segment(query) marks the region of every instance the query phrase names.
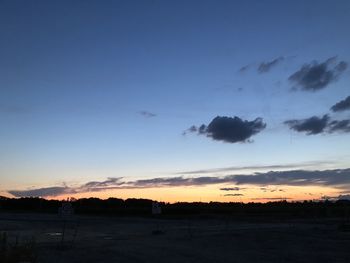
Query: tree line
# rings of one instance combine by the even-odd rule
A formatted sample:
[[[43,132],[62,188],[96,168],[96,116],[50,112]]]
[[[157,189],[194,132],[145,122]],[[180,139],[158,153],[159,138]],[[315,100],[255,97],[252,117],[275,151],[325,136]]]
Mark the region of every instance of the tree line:
[[[161,212],[161,217],[188,216],[202,216],[200,217],[220,215],[238,217],[253,217],[300,218],[339,217],[349,218],[350,214],[350,200],[326,201],[306,201],[298,202],[276,201],[264,203],[257,203],[253,202],[249,203],[233,202],[180,202],[174,203],[160,202]],[[14,198],[0,197],[0,212],[34,212],[57,213],[64,203],[70,202],[74,210],[74,214],[106,215],[125,216],[152,216],[152,204],[154,201],[147,199],[138,199],[132,198],[128,199],[112,198],[105,199],[93,198],[82,198],[80,199],[70,198],[66,200],[52,200],[36,197]]]

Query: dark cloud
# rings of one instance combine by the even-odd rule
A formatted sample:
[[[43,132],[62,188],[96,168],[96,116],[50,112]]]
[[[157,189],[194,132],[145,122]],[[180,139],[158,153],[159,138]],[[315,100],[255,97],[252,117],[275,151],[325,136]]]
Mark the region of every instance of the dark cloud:
[[[265,186],[268,185],[294,185],[298,186],[311,185],[336,186],[350,186],[350,169],[338,169],[336,170],[312,171],[302,170],[280,171],[272,171],[264,173],[256,173],[248,175],[229,175],[221,177],[201,177],[189,178],[181,176],[177,177],[157,178],[143,180],[139,180],[129,183],[135,187],[152,187],[175,186],[192,186],[216,184],[227,183],[243,185],[248,184]]]
[[[235,175],[233,179],[234,179],[235,184],[242,184],[265,185],[281,185],[304,186],[314,185],[325,186],[331,186],[340,188],[349,187],[350,185],[350,169],[334,169],[336,170],[312,171],[302,170],[280,171],[272,171],[265,173],[257,173],[250,175]]]
[[[295,88],[299,88],[306,91],[316,91],[324,88],[333,82],[337,80],[341,73],[345,71],[348,65],[345,61],[341,61],[336,65],[336,57],[333,57],[321,63],[315,61],[311,63],[303,65],[300,70],[297,71],[289,77],[290,81],[295,84]]]
[[[11,190],[7,192],[16,197],[42,197],[53,196],[57,196],[65,194],[73,194],[77,192],[73,189],[68,187],[45,187],[47,188],[42,188],[23,190]]]
[[[235,187],[224,187],[219,189],[222,191],[239,191],[245,188]]]
[[[350,169],[345,169],[325,170],[321,171],[317,170],[313,171],[301,170],[279,171],[273,171],[262,173],[255,173],[247,175],[230,175],[219,177],[182,177],[184,176],[145,179],[132,181],[124,181],[120,178],[115,178],[100,182],[96,181],[86,183],[80,186],[74,187],[52,187],[23,190],[10,190],[9,193],[17,197],[30,196],[57,196],[65,194],[70,194],[87,192],[112,190],[119,189],[134,189],[145,188],[168,187],[191,186],[201,186],[219,184],[250,185],[255,185],[264,187],[269,186],[287,185],[294,186],[328,186],[344,190],[348,190],[350,186]]]
[[[247,170],[263,170],[267,169],[271,170],[282,169],[291,169],[307,167],[318,166],[326,164],[331,164],[334,162],[326,161],[310,161],[312,162],[307,162],[295,163],[279,165],[263,165],[241,166],[236,166],[217,168],[206,169],[189,171],[183,171],[175,173],[176,174],[188,175],[195,174],[217,173],[222,172],[236,171]]]
[[[139,180],[133,182],[133,186],[142,187],[153,187],[174,186],[196,186],[216,184],[231,182],[233,182],[230,178],[226,177],[211,177],[207,176],[201,177],[194,177],[187,178],[189,177],[178,176],[180,177],[155,178],[151,179]]]
[[[290,129],[294,130],[298,132],[304,132],[308,135],[313,135],[321,133],[350,133],[350,119],[338,120],[330,120],[330,118],[327,114],[322,117],[323,118],[314,116],[310,118],[299,120],[290,120],[283,122],[288,125]]]
[[[307,135],[311,135],[318,134],[324,132],[324,131],[328,124],[329,120],[330,119],[328,115],[324,115],[322,118],[315,116],[306,119],[298,120],[288,120],[283,123],[287,124],[290,128],[290,129],[294,130],[298,132],[306,132]]]
[[[276,201],[281,200],[279,201],[285,200],[289,200],[293,198],[283,197],[272,197],[270,198],[252,198],[252,200],[267,200],[274,201],[274,200]]]
[[[329,133],[340,132],[346,133],[350,132],[350,120],[348,119],[344,119],[346,120],[339,120],[341,121],[335,120],[329,123],[329,129],[328,131]]]
[[[207,129],[206,125],[202,124],[198,129],[198,133],[201,134],[205,134],[206,133],[206,129]]]
[[[72,194],[88,192],[93,192],[104,191],[119,188],[126,182],[120,180],[123,178],[108,178],[104,181],[91,181],[77,187],[59,186],[50,187],[33,189],[23,190],[12,190],[7,192],[17,197],[24,197],[29,196],[36,197],[40,197],[57,196],[67,194]]]
[[[260,73],[264,73],[268,72],[271,68],[275,66],[279,63],[284,60],[284,57],[279,57],[275,59],[274,60],[260,63],[259,67],[258,68],[258,72]]]
[[[273,188],[265,187],[260,187],[260,191],[261,190],[264,192],[278,192],[276,191],[282,192],[286,192],[282,189]]]
[[[340,101],[331,107],[331,110],[335,112],[341,111],[350,110],[350,96],[349,96],[343,100]]]
[[[150,118],[158,116],[157,115],[157,114],[147,111],[140,111],[139,114],[147,118]]]
[[[199,127],[193,126],[186,131],[196,132],[201,135],[205,135],[215,140],[231,143],[243,142],[247,142],[250,137],[260,132],[265,129],[266,125],[261,118],[257,118],[252,121],[243,120],[238,117],[217,116],[207,125],[203,124]]]
[[[223,195],[227,197],[228,196],[238,197],[236,196],[245,196],[242,194],[236,193],[238,194],[227,194]]]
[[[346,70],[348,66],[348,63],[344,61],[342,61],[338,63],[335,68],[338,72],[342,72]]]
[[[122,177],[110,177],[106,179],[108,180],[102,181],[92,181],[88,182],[81,186],[80,187],[81,190],[88,191],[103,191],[107,189],[105,188],[111,187],[120,186],[126,183],[120,180],[122,180]]]
[[[192,125],[192,126],[183,132],[183,135],[186,135],[188,133],[194,133],[198,131],[198,128],[196,126]]]
[[[138,180],[133,182],[133,186],[142,187],[146,187],[173,186],[182,186],[191,185],[194,183],[191,183],[191,179],[187,179],[181,176],[177,177],[159,178],[146,179]]]
[[[246,65],[244,66],[239,69],[240,74],[241,73],[243,73],[249,69],[250,65]]]

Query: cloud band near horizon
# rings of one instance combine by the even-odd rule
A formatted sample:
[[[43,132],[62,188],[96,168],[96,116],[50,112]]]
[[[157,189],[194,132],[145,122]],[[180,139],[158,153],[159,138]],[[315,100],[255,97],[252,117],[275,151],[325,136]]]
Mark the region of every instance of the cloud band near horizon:
[[[96,181],[88,182],[77,187],[61,186],[46,187],[22,190],[9,190],[8,193],[16,197],[36,196],[37,197],[51,197],[69,194],[74,194],[90,192],[96,192],[121,189],[137,189],[144,188],[167,187],[205,186],[219,184],[231,184],[230,187],[234,187],[238,185],[255,185],[259,186],[276,185],[303,186],[325,186],[337,188],[343,190],[350,188],[350,168],[345,169],[322,170],[315,170],[311,171],[305,170],[272,171],[261,173],[255,173],[247,175],[234,175],[218,176],[186,177],[182,176],[146,179],[131,181],[127,181],[122,178],[109,178],[103,182]]]

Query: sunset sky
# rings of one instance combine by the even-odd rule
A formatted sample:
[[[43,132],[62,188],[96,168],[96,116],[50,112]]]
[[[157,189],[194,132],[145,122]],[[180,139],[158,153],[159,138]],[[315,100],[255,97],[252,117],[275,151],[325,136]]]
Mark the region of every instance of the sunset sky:
[[[84,197],[147,198],[164,201],[212,201],[265,202],[271,200],[318,200],[324,198],[350,197],[350,23],[350,1],[226,1],[182,0],[104,1],[45,1],[1,0],[0,5],[0,195],[11,197],[38,196],[47,198]]]

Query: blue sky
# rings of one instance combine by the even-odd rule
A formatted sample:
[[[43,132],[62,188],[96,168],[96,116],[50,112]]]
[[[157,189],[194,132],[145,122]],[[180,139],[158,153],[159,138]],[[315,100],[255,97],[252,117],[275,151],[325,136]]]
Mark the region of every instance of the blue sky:
[[[10,189],[21,189],[79,183],[111,177],[134,179],[172,176],[175,172],[225,167],[300,163],[301,168],[308,162],[318,163],[307,169],[346,168],[350,167],[349,132],[322,133],[310,135],[290,129],[284,122],[293,119],[303,119],[328,114],[332,120],[349,119],[349,111],[331,112],[330,107],[350,95],[349,69],[344,70],[334,81],[316,91],[292,90],[294,84],[288,78],[304,65],[316,61],[321,63],[332,57],[337,57],[331,67],[342,61],[350,62],[350,35],[348,29],[350,22],[350,2],[344,1],[96,1],[0,1],[0,118],[3,125],[0,131],[0,190],[4,193]],[[217,116],[239,117],[243,120],[252,121],[260,116],[267,127],[249,138],[252,142],[231,143],[215,140],[210,137],[189,132],[182,134],[191,126],[207,125]],[[257,69],[261,63],[265,63],[282,58],[266,73],[259,73]],[[156,116],[145,116],[142,112],[152,113]],[[244,72],[239,72],[243,66],[248,66]]]

